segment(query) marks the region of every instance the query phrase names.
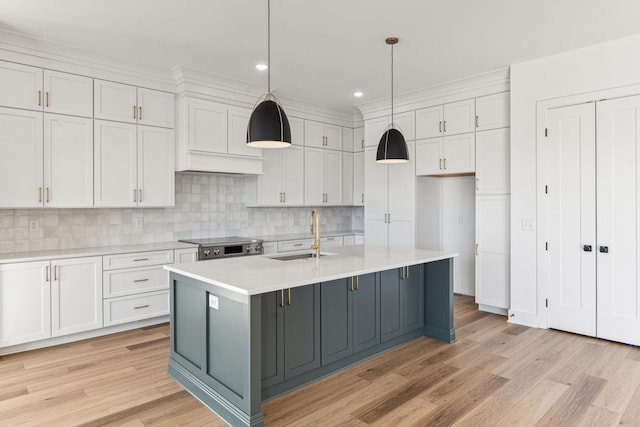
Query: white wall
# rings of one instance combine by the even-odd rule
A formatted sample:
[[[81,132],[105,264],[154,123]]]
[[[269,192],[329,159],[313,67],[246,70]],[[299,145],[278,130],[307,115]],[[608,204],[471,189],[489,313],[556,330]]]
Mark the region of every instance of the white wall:
[[[524,219],[537,219],[537,197],[541,192],[537,185],[538,180],[537,135],[543,130],[537,128],[537,104],[542,101],[582,94],[588,99],[588,93],[619,87],[619,93],[625,93],[624,87],[640,83],[640,35],[622,39],[511,66],[511,285],[511,299],[510,322],[546,327],[546,311],[543,306],[546,292],[539,279],[538,244],[544,239],[534,231],[523,230],[522,224]],[[629,92],[636,90],[629,87]]]

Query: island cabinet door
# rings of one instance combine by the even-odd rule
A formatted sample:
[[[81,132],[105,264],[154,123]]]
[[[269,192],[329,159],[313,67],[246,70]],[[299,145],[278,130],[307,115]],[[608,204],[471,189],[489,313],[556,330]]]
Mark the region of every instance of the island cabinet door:
[[[281,291],[265,293],[261,297],[261,338],[262,356],[261,360],[262,388],[266,388],[284,381],[284,308],[280,306],[281,302]]]
[[[351,277],[321,283],[320,287],[321,295],[321,334],[322,366],[343,358],[353,353],[352,337],[353,333],[351,313],[352,300],[355,289],[354,281]]]
[[[315,284],[285,290],[284,325],[284,360],[285,380],[292,378],[314,369],[320,367],[320,284]]]
[[[401,283],[400,279],[401,269],[394,269],[380,272],[380,316],[381,342],[386,342],[403,334],[403,316],[401,312]]]
[[[365,350],[374,346],[380,344],[380,291],[379,284],[376,280],[376,273],[361,275],[356,277],[355,291],[351,293],[353,294],[352,312],[353,336],[353,353]]]
[[[423,270],[421,265],[415,265],[406,268],[401,278],[401,292],[403,308],[403,333],[412,331],[423,328],[424,320]]]

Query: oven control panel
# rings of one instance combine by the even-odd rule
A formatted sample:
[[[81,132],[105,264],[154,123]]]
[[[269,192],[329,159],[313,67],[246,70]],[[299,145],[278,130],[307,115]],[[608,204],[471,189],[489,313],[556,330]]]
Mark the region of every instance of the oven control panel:
[[[201,246],[199,249],[199,261],[227,257],[232,257],[254,255],[262,255],[264,250],[261,241],[257,242],[233,245],[205,246]]]

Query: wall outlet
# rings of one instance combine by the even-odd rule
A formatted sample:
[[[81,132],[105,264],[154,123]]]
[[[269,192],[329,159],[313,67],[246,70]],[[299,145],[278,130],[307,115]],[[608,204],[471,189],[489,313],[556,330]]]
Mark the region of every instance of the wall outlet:
[[[463,224],[464,222],[464,220],[463,215],[459,215],[458,218],[458,224]]]
[[[219,310],[219,299],[217,296],[209,294],[209,307],[215,310]]]
[[[535,231],[536,227],[535,219],[529,218],[525,218],[527,219],[522,219],[522,230],[525,231]]]
[[[29,231],[31,232],[35,232],[39,231],[40,225],[38,220],[30,220],[29,223]]]

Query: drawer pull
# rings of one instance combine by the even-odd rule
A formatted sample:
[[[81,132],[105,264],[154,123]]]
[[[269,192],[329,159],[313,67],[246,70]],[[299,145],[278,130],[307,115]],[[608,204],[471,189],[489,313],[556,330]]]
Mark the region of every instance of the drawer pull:
[[[148,308],[149,306],[147,303],[146,305],[138,306],[134,307],[135,310],[139,309]]]
[[[292,246],[294,246],[298,247],[299,246],[303,246],[303,244],[301,243],[297,243]]]
[[[134,283],[143,282],[149,281],[149,279],[147,278],[143,279],[138,279],[133,281]]]
[[[132,260],[135,262],[146,261],[150,260],[147,258],[138,258],[140,259],[136,259]]]

